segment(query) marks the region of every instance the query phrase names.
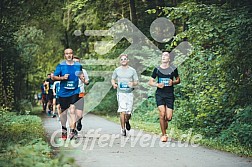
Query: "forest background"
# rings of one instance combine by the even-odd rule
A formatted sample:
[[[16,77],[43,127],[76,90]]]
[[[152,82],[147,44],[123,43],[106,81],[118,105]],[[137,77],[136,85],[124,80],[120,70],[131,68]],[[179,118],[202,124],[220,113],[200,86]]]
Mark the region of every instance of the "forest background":
[[[63,58],[64,49],[70,47],[83,60],[115,59],[131,44],[125,39],[121,40],[110,52],[104,55],[97,54],[94,50],[94,42],[109,39],[108,37],[93,37],[84,35],[84,30],[108,30],[118,19],[127,18],[135,25],[161,50],[172,51],[181,41],[187,41],[191,43],[194,49],[188,60],[178,67],[181,80],[181,84],[175,86],[175,111],[171,128],[184,132],[193,131],[193,133],[203,135],[203,140],[201,141],[204,145],[244,155],[251,156],[252,130],[252,43],[252,4],[250,0],[129,0],[49,0],[1,0],[0,5],[0,56],[0,82],[1,126],[6,125],[13,115],[29,120],[27,113],[31,112],[36,104],[33,96],[40,92],[40,86],[48,73],[50,73]],[[154,89],[147,87],[149,93],[146,99],[137,102],[142,104],[135,111],[133,120],[144,127],[154,127],[150,131],[159,132],[158,124],[159,120],[154,97]],[[165,17],[172,21],[175,26],[176,32],[174,36],[169,42],[159,43],[151,37],[149,28],[152,22],[158,17]],[[105,99],[91,112],[108,117],[116,117],[117,105],[115,91],[111,88]],[[104,70],[113,71],[117,64],[111,66],[101,65],[88,65],[84,67],[87,71],[100,71]],[[91,83],[87,88],[88,92],[96,82],[103,81],[104,77],[91,77]],[[149,77],[155,66],[151,66],[140,75]],[[143,62],[148,65],[157,58],[149,59]],[[20,140],[13,137],[13,141]],[[14,127],[13,131],[19,131]],[[146,49],[146,53],[151,52]],[[5,145],[2,140],[1,145]]]

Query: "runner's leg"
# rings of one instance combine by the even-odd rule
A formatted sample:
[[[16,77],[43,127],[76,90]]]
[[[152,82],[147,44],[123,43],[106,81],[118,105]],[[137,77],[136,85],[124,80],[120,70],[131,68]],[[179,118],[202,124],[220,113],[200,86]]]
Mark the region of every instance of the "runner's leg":
[[[69,110],[70,117],[69,124],[69,125],[71,129],[75,129],[76,118],[75,107],[73,104],[71,104]]]
[[[125,112],[121,112],[120,115],[121,128],[124,129],[125,129]]]
[[[160,105],[159,107],[158,105],[159,112],[160,122],[160,126],[162,134],[162,136],[165,136],[166,135],[165,122],[165,106],[164,105]]]

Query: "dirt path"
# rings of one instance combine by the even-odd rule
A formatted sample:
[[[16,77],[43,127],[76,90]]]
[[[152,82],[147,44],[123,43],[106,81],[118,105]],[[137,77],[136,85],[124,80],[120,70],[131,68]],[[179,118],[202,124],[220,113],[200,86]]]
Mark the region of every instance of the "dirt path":
[[[79,166],[84,167],[116,167],[120,166],[125,167],[168,167],[166,166],[175,167],[248,167],[252,167],[252,159],[239,157],[232,154],[214,150],[210,150],[199,146],[196,147],[189,144],[172,141],[165,143],[161,143],[158,136],[131,129],[126,138],[120,135],[120,127],[119,125],[89,113],[82,121],[83,123],[83,128],[79,135],[79,137],[75,140],[57,143],[51,142],[54,147],[55,145],[55,150],[59,150],[64,153],[65,156],[74,158]],[[47,117],[43,119],[45,128],[49,139],[54,138],[59,141],[61,124],[56,119]]]

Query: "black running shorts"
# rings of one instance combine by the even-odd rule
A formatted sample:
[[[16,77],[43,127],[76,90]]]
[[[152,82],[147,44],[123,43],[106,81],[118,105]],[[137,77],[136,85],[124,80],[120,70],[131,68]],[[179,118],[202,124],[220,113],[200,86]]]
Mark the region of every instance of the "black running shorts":
[[[60,98],[56,98],[56,105],[60,104],[59,99]]]
[[[59,97],[59,101],[61,108],[62,111],[64,111],[69,108],[71,104],[74,104],[76,107],[75,103],[78,101],[79,97],[79,94],[74,94],[76,95],[73,95],[69,97]]]
[[[49,91],[47,95],[46,93],[46,100],[49,101],[53,100],[53,92],[51,91]]]
[[[175,98],[173,93],[162,94],[156,93],[155,95],[157,107],[161,105],[164,105],[171,109],[174,109],[174,104]]]

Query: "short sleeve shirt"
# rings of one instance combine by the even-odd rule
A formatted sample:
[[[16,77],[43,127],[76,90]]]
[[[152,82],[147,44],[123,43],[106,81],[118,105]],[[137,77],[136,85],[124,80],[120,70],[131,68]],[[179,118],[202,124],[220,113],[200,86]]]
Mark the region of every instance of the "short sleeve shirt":
[[[156,67],[153,71],[152,75],[150,76],[154,79],[158,78],[157,79],[157,83],[164,83],[164,87],[162,88],[157,88],[156,93],[163,94],[169,93],[173,93],[174,91],[174,87],[172,86],[167,86],[169,85],[169,81],[174,79],[175,78],[179,76],[178,71],[176,68],[174,71],[170,69],[169,70],[173,72],[169,73],[166,75],[160,72],[160,70],[158,70],[162,67]]]
[[[45,81],[49,82],[49,88],[48,92],[51,93],[52,93],[53,89],[53,87],[54,81],[50,78],[49,78]]]
[[[117,91],[123,93],[131,93],[133,90],[133,88],[129,87],[128,83],[131,82],[137,82],[138,80],[138,76],[135,69],[129,66],[127,67],[129,68],[124,68],[121,66],[117,68],[116,68],[113,73],[112,75],[112,79],[114,79],[118,81],[118,86]]]
[[[58,95],[60,97],[69,97],[76,94],[79,94],[79,90],[78,86],[79,80],[79,76],[82,72],[82,66],[80,63],[76,62],[75,61],[73,65],[70,65],[66,64],[66,61],[64,61],[59,64],[58,64],[54,73],[55,76],[64,76],[65,74],[69,74],[68,79],[60,82],[60,89]]]

